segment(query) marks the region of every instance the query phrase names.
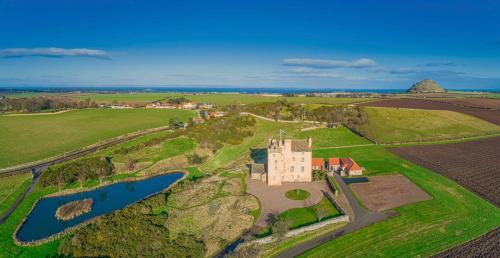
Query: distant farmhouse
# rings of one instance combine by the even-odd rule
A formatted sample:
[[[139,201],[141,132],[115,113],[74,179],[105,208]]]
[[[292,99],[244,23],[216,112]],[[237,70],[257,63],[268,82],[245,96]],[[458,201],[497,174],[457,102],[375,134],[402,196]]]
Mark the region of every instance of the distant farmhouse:
[[[280,185],[284,182],[312,182],[312,139],[309,138],[305,140],[288,139],[282,140],[270,139],[267,150],[267,185]]]

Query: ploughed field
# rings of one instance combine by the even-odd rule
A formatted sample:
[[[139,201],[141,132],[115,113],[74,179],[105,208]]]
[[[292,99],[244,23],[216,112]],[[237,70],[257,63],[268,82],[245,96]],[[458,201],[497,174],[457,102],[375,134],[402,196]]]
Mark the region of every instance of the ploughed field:
[[[493,203],[500,208],[500,137],[485,139],[459,143],[436,145],[416,146],[409,147],[391,148],[392,152],[412,162],[421,166],[437,172],[450,178],[461,185]]]
[[[431,257],[434,258],[463,257],[494,257],[500,253],[500,227],[497,228],[486,234],[478,238],[453,248],[447,250],[439,254]]]
[[[500,126],[500,110],[499,106],[500,100],[488,99],[472,99],[440,100],[409,99],[408,99],[389,99],[378,101],[360,104],[364,106],[379,107],[404,108],[420,109],[441,110],[446,110],[458,112],[473,116],[495,124]]]

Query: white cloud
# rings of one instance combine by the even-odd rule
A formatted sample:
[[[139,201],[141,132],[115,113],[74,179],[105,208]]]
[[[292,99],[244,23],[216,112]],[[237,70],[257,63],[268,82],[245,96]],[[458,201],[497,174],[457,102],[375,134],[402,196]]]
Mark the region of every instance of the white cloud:
[[[6,49],[0,49],[0,57],[8,58],[29,57],[33,56],[46,57],[64,57],[77,56],[90,57],[104,59],[108,59],[109,55],[106,51],[100,50],[82,48],[78,49],[51,48],[50,48],[10,48]]]
[[[372,59],[364,58],[353,60],[348,61],[344,60],[315,59],[301,58],[290,58],[283,60],[282,65],[289,66],[295,66],[315,68],[366,68],[376,66],[376,62]]]

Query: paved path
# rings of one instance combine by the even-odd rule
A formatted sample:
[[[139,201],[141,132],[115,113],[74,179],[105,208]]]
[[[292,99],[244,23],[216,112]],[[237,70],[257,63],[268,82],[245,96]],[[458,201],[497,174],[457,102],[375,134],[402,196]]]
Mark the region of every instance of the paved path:
[[[371,224],[385,220],[391,217],[387,214],[382,214],[367,210],[360,206],[357,201],[352,192],[339,175],[335,173],[334,177],[342,191],[345,195],[352,208],[355,217],[353,221],[343,228],[335,231],[329,232],[311,240],[288,249],[278,255],[277,257],[284,258],[294,257],[310,249],[344,235],[353,232]]]
[[[0,217],[0,225],[4,223],[8,218],[22,202],[29,193],[31,193],[35,186],[38,180],[41,173],[45,168],[46,167],[40,167],[42,168],[33,169],[32,171],[33,177],[32,181],[27,189],[19,196],[18,196],[16,200],[8,210],[3,213]]]
[[[325,182],[286,182],[279,186],[269,186],[264,182],[247,177],[247,192],[255,196],[259,199],[261,206],[261,212],[256,224],[257,226],[262,227],[268,226],[266,220],[271,214],[279,214],[289,209],[294,208],[308,207],[320,202],[324,196],[323,192],[330,192]],[[310,196],[304,200],[294,200],[288,199],[285,195],[286,192],[293,189],[302,189],[310,193]]]

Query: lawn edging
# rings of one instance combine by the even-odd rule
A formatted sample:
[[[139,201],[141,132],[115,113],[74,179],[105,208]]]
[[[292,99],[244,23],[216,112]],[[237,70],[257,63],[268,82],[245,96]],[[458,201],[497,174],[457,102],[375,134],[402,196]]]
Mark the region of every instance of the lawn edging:
[[[290,231],[286,233],[284,237],[287,238],[291,237],[307,232],[319,229],[328,225],[332,224],[345,222],[349,223],[349,215],[342,215],[329,219],[325,220],[306,226],[300,227],[296,229],[290,230]],[[271,235],[266,237],[256,239],[248,242],[247,244],[251,245],[252,244],[267,244],[278,240],[279,239]]]

